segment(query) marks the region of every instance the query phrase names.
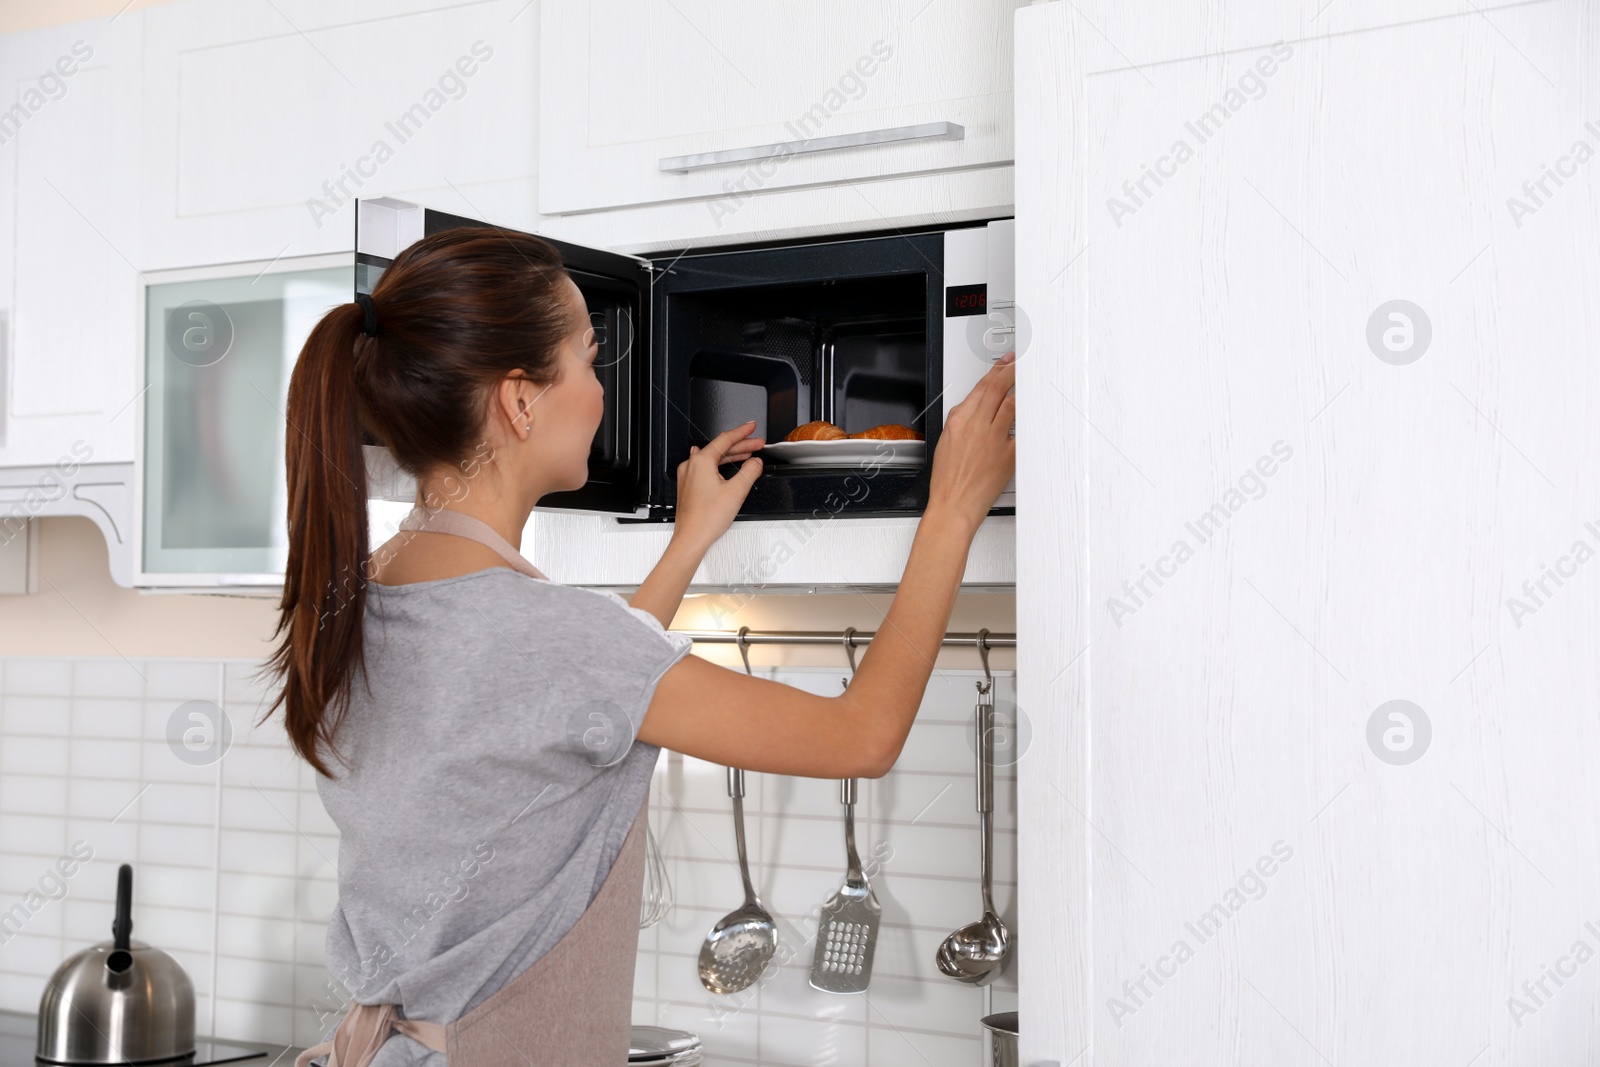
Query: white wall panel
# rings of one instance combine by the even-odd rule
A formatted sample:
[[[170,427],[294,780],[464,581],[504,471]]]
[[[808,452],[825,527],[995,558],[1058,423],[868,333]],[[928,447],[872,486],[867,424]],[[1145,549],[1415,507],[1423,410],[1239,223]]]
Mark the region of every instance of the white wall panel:
[[[1600,539],[1588,526],[1600,375],[1590,349],[1600,200],[1584,162],[1594,149],[1595,28],[1584,4],[1556,2],[1495,8],[1330,6],[1321,24],[1299,9],[1216,3],[1142,26],[1131,9],[1045,5],[1019,17],[1019,144],[1042,146],[1018,159],[1019,298],[1069,361],[1030,380],[1072,402],[1085,445],[1072,479],[1086,495],[1045,497],[1046,515],[1019,516],[1019,652],[1025,705],[1046,695],[1040,667],[1064,668],[1074,652],[1053,603],[1087,590],[1086,690],[1086,717],[1035,734],[1048,763],[1022,765],[1021,835],[1077,820],[1091,838],[1080,865],[1068,848],[1023,853],[1023,916],[1051,874],[1066,883],[1061,969],[1024,964],[1025,1062],[1143,1063],[1579,1063],[1595,1041],[1596,972],[1573,968],[1560,986],[1543,975],[1579,942],[1600,946],[1588,923],[1600,873],[1586,755],[1595,748],[1597,599],[1585,576]],[[1384,745],[1389,700],[1413,701],[1411,748]],[[1050,526],[1080,529],[1084,554],[1064,569],[1041,533]],[[1411,343],[1383,344],[1394,300],[1410,301]],[[1027,396],[1018,423],[1026,430],[1056,400]],[[1064,774],[1066,804],[1029,775]],[[1072,180],[1051,188],[1055,160],[1071,159]],[[1531,194],[1547,163],[1566,172]],[[1051,1005],[1085,1016],[1053,1027]]]

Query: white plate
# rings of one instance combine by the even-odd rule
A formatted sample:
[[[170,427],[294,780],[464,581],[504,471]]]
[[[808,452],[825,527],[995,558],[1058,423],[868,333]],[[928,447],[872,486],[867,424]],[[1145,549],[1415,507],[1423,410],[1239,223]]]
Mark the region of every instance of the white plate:
[[[803,441],[768,444],[759,453],[763,458],[778,461],[790,466],[864,468],[917,468],[923,465],[926,454],[926,442],[911,440],[891,441],[847,438],[825,441]]]
[[[681,1064],[685,1067],[700,1062],[700,1038],[691,1032],[646,1025],[633,1025],[631,1029],[629,1062],[637,1067],[648,1067],[652,1065]]]
[[[629,1067],[699,1067],[703,1062],[703,1055],[699,1047],[677,1054],[658,1058],[639,1060],[629,1059]]]

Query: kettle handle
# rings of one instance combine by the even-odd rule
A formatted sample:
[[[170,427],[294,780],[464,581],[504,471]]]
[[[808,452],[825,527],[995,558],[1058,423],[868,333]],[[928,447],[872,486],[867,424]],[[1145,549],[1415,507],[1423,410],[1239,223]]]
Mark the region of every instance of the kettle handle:
[[[131,917],[132,867],[128,864],[123,864],[119,867],[116,906],[116,913],[112,928],[115,950],[127,951],[130,946],[132,923]]]

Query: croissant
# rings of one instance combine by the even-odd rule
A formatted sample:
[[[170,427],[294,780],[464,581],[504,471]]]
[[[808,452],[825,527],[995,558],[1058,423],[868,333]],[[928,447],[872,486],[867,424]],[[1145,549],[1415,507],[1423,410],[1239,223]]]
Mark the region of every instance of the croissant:
[[[925,440],[924,435],[910,427],[900,424],[883,424],[861,432],[849,435],[853,439],[882,440]]]
[[[822,441],[843,439],[847,436],[840,428],[828,421],[818,420],[801,425],[791,432],[783,439],[787,442],[806,441]]]

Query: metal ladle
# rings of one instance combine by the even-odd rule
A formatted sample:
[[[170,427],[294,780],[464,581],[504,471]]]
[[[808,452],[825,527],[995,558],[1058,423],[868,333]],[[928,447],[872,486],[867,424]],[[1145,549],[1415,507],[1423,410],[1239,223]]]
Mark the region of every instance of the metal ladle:
[[[740,992],[758,979],[776,952],[777,934],[773,918],[760,902],[750,877],[747,858],[742,801],[745,794],[744,770],[729,766],[727,770],[729,795],[732,799],[738,857],[745,898],[743,905],[721,919],[708,933],[699,954],[698,964],[700,981],[708,991],[724,995]],[[747,648],[748,626],[741,626],[736,641],[747,674],[751,674]]]
[[[983,681],[976,683],[978,695],[975,713],[975,747],[977,767],[977,808],[980,824],[980,859],[983,918],[950,934],[936,950],[936,965],[942,974],[966,984],[987,985],[999,975],[1009,948],[1009,933],[997,913],[992,900],[993,714],[993,679],[988,663],[987,628],[979,631],[977,645],[985,676]]]

